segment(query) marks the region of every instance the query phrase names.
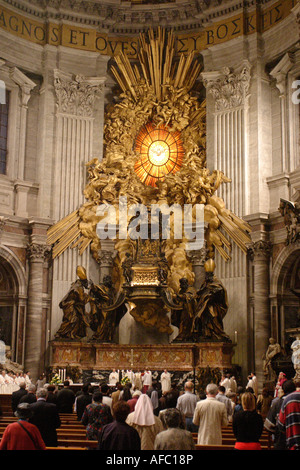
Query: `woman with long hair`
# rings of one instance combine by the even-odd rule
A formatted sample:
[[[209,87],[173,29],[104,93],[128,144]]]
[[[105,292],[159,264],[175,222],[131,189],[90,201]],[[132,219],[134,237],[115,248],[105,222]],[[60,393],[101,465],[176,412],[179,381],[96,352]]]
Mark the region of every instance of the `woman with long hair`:
[[[235,449],[242,450],[261,450],[261,446],[259,442],[263,429],[263,419],[261,415],[257,413],[255,396],[249,392],[242,393],[241,402],[243,410],[234,414],[233,419],[233,431],[236,438]]]

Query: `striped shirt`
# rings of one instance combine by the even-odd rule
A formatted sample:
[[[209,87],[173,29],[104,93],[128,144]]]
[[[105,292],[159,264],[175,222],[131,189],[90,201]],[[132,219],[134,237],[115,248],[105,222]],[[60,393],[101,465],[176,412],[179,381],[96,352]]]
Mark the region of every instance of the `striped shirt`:
[[[280,411],[277,424],[278,424],[280,430],[286,434],[286,443],[288,449],[296,449],[300,450],[300,391],[296,391],[291,393],[285,398]]]

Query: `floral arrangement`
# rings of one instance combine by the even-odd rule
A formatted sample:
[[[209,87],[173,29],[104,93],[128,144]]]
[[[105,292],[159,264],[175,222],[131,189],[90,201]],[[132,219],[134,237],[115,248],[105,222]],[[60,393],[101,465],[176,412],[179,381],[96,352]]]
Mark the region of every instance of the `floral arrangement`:
[[[121,380],[121,384],[123,385],[127,385],[125,384],[130,383],[130,380],[128,376],[126,374]]]
[[[52,378],[50,382],[51,385],[59,385],[63,383],[60,378],[58,374],[56,372]]]

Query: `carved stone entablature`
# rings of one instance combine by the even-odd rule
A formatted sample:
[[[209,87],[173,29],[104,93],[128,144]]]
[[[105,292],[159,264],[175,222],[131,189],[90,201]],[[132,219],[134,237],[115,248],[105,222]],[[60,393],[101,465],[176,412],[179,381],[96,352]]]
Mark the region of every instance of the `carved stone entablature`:
[[[80,75],[74,75],[66,74],[55,69],[54,74],[54,85],[57,101],[56,103],[58,112],[61,113],[85,117],[92,117],[93,115],[95,102],[97,98],[99,98],[103,88],[103,80],[100,78],[87,78]]]
[[[27,245],[26,255],[27,253],[27,258],[31,261],[43,261],[49,257],[51,252],[51,248],[47,245],[40,244],[36,243],[31,243]]]
[[[272,244],[268,241],[263,240],[259,240],[257,241],[252,243],[248,245],[248,253],[250,257],[250,259],[254,261],[257,260],[263,260],[267,262],[269,259],[271,255],[272,251]]]
[[[227,110],[245,105],[249,96],[249,92],[251,75],[250,71],[251,67],[248,61],[245,61],[240,71],[234,71],[228,67],[224,67],[220,72],[207,72],[202,74],[203,81],[208,93],[209,93],[215,98],[215,109],[218,111]]]
[[[51,18],[92,25],[102,29],[117,33],[133,33],[142,32],[146,25],[156,25],[171,26],[175,29],[181,30],[183,24],[187,26],[189,30],[196,30],[202,27],[208,21],[225,16],[232,12],[234,14],[241,5],[241,0],[195,0],[191,1],[161,0],[133,0],[126,2],[121,2],[114,0],[108,0],[104,2],[97,0],[3,0],[8,4],[13,4],[14,8],[35,17],[50,20]],[[256,0],[248,0],[248,6],[254,4]]]
[[[280,199],[279,211],[283,217],[287,233],[286,244],[288,245],[292,243],[300,242],[300,202],[293,202],[282,199]]]

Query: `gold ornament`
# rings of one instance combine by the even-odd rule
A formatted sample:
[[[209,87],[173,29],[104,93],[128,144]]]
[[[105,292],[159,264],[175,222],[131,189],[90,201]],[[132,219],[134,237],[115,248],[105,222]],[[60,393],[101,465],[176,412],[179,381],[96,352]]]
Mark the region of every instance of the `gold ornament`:
[[[221,170],[210,171],[206,166],[206,101],[200,102],[194,90],[196,80],[201,70],[201,66],[196,55],[196,51],[181,55],[178,64],[173,61],[176,47],[173,32],[159,28],[156,32],[150,29],[146,34],[140,34],[139,63],[131,63],[125,53],[119,53],[111,70],[121,90],[118,102],[107,109],[105,117],[104,134],[105,153],[102,162],[95,157],[87,164],[88,180],[84,193],[87,202],[49,229],[48,234],[48,243],[53,246],[53,258],[57,257],[69,247],[78,248],[80,255],[90,246],[93,257],[98,261],[98,253],[101,248],[101,242],[96,232],[97,223],[102,219],[96,213],[99,204],[106,203],[114,206],[118,218],[120,196],[126,196],[128,205],[139,203],[146,205],[166,203],[170,206],[175,203],[181,205],[190,204],[195,208],[196,204],[204,204],[204,218],[206,226],[205,239],[209,258],[214,258],[216,250],[226,262],[230,260],[231,243],[236,243],[243,252],[247,252],[246,246],[251,240],[249,234],[251,230],[249,225],[226,208],[223,200],[215,194],[221,184],[231,183]],[[149,186],[138,170],[143,154],[139,145],[138,137],[147,125],[156,130],[165,129],[171,136],[179,135],[184,153],[180,158],[180,163],[175,171],[151,174]],[[185,240],[175,240],[172,228],[170,239],[164,241],[164,249],[170,268],[168,284],[175,289],[181,277],[187,277],[192,283],[194,274],[185,252]],[[163,155],[164,166],[169,155],[164,144],[157,148],[152,148],[150,143],[147,152],[147,157],[156,172],[159,154]],[[120,267],[124,259],[124,254],[129,247],[134,250],[133,240],[118,240],[118,232],[116,245],[120,250],[115,262]]]
[[[204,264],[204,268],[206,272],[214,272],[216,266],[214,260],[211,258],[207,260]]]
[[[84,280],[88,279],[87,278],[86,269],[82,266],[78,266],[76,272],[77,275],[79,279]]]

